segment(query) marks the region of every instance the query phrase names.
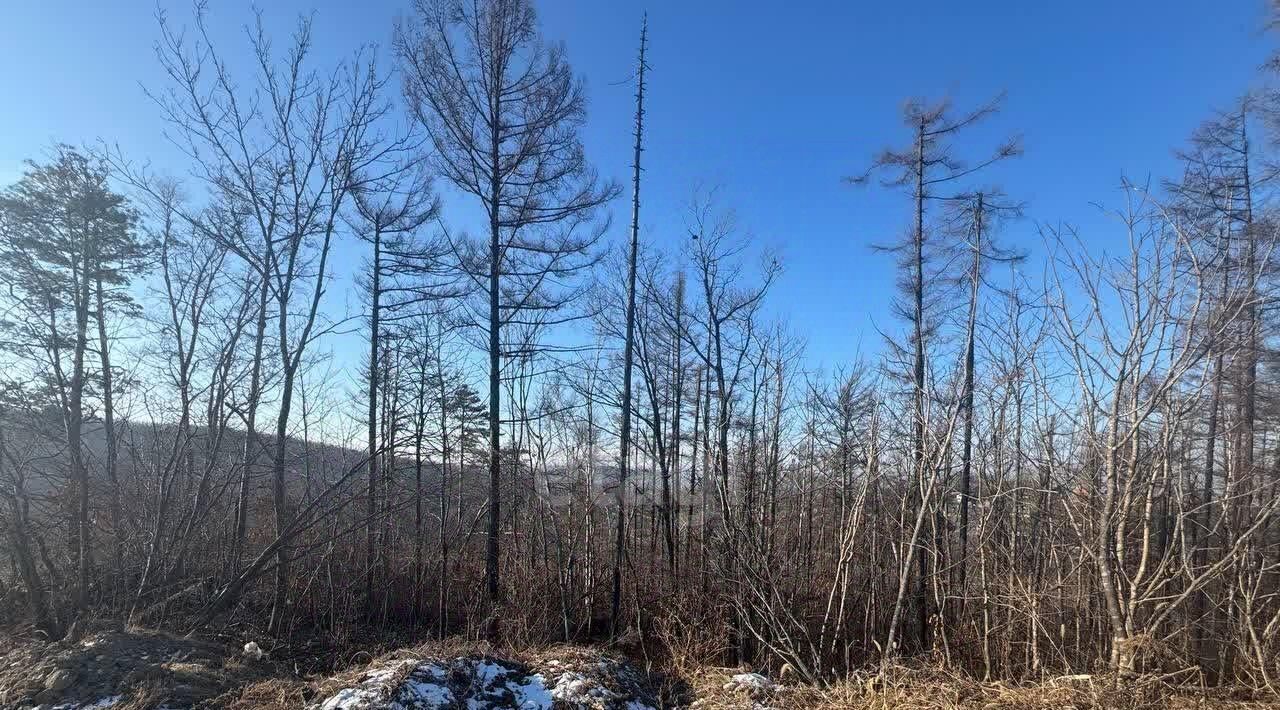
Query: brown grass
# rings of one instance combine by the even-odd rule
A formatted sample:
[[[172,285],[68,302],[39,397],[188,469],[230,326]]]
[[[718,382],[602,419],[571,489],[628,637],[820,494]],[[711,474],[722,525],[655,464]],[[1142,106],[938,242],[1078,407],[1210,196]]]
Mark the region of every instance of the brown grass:
[[[297,710],[306,706],[313,698],[309,685],[302,680],[292,679],[270,679],[232,690],[210,702],[210,706],[224,708],[228,710]]]
[[[0,708],[28,705],[51,669],[71,668],[83,678],[97,678],[93,696],[74,698],[85,702],[112,693],[127,697],[115,710],[150,710],[166,700],[199,710],[297,710],[357,683],[370,666],[407,658],[429,660],[489,656],[533,668],[588,668],[605,655],[622,658],[624,647],[608,649],[527,642],[497,646],[461,636],[429,641],[387,652],[373,644],[374,651],[351,651],[322,660],[313,656],[313,667],[297,662],[312,646],[278,646],[266,662],[250,663],[241,660],[238,647],[137,629],[90,633],[98,644],[86,646],[77,641],[51,643],[24,641],[13,643],[0,656]],[[1109,675],[1067,676],[1031,683],[984,682],[924,661],[868,670],[822,687],[786,681],[778,691],[753,693],[723,688],[730,676],[748,669],[711,666],[697,659],[713,647],[713,636],[696,627],[669,626],[656,630],[662,640],[675,641],[658,672],[636,660],[619,673],[619,692],[643,688],[657,695],[661,708],[692,707],[701,710],[788,709],[904,710],[1280,710],[1280,695],[1242,688],[1202,689],[1188,676],[1121,678]],[[125,660],[123,664],[102,663],[102,652],[108,661]]]
[[[697,700],[690,706],[699,710],[740,710],[747,708],[838,710],[1255,710],[1280,708],[1280,698],[1264,694],[1253,697],[1232,697],[1252,693],[1204,691],[1155,678],[1120,679],[1114,676],[1071,676],[1038,683],[1016,684],[997,682],[982,682],[937,668],[895,666],[882,673],[865,672],[825,687],[798,684],[786,685],[776,692],[751,695],[722,688],[729,676],[742,670],[729,668],[706,668],[689,679]]]

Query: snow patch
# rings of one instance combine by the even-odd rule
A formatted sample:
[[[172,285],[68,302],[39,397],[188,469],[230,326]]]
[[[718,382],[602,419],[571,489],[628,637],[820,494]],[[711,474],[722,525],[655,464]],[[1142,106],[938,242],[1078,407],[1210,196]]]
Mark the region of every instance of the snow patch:
[[[761,674],[751,672],[736,674],[723,686],[724,690],[734,691],[745,690],[750,693],[763,692],[772,692],[778,690],[781,686],[777,685]]]
[[[123,699],[123,695],[116,695],[102,698],[94,702],[82,704],[72,703],[59,704],[52,707],[51,710],[104,710],[120,703]]]
[[[244,644],[242,655],[247,659],[253,661],[260,661],[267,655],[256,642],[251,641]]]
[[[366,672],[362,678],[359,686],[341,689],[318,706],[319,710],[369,710],[375,708],[385,708],[389,710],[412,710],[443,707],[453,703],[453,695],[449,688],[434,682],[444,674],[437,666],[414,659],[403,659],[384,667]],[[414,667],[398,685],[394,680],[403,675],[406,667]]]
[[[507,688],[513,692],[516,700],[517,707],[523,710],[550,710],[553,700],[552,696],[546,687],[544,676],[540,674],[533,674],[522,682],[507,681]]]
[[[599,673],[601,678],[615,678],[621,668],[615,663],[598,663],[584,669],[587,673],[575,671],[558,662],[546,662],[543,672],[534,672],[523,667],[487,658],[460,657],[450,661],[436,662],[408,659],[391,662],[365,672],[357,685],[341,689],[308,710],[442,710],[458,708],[469,710],[493,710],[497,708],[514,708],[520,710],[550,710],[554,707],[563,708],[633,710],[655,710],[650,706],[610,689],[595,674]]]
[[[427,666],[428,675],[432,680],[428,680],[418,673],[422,668],[417,670],[404,682],[396,698],[399,703],[408,707],[421,706],[430,708],[450,705],[454,703],[454,695],[451,689],[446,686],[434,681],[436,676],[429,671],[439,670],[432,666]]]

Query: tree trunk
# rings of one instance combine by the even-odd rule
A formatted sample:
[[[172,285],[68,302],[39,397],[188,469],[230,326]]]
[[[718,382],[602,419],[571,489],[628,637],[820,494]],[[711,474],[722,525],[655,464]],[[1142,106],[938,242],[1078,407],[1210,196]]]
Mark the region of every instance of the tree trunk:
[[[916,201],[916,223],[913,260],[914,276],[913,290],[914,400],[915,404],[914,421],[913,461],[917,482],[922,483],[924,479],[926,395],[925,384],[924,319],[924,255],[923,251],[924,188],[925,160],[924,150],[925,136],[925,119],[921,117],[918,129],[915,197]],[[929,567],[928,554],[919,554],[918,559],[919,567],[917,585],[918,640],[922,651],[929,647],[929,616],[928,585]],[[928,508],[931,502],[921,492],[920,504],[922,509]]]
[[[378,414],[379,354],[381,251],[381,230],[375,225],[373,232],[373,260],[371,273],[370,306],[370,321],[367,405],[367,427],[368,469],[365,536],[366,545],[365,568],[365,601],[367,617],[372,618],[375,604],[374,595],[376,519],[378,464]]]
[[[491,126],[490,143],[490,187],[489,199],[490,255],[488,292],[489,300],[489,413],[489,514],[486,550],[486,591],[489,604],[496,604],[500,599],[499,575],[500,559],[499,541],[500,511],[500,426],[501,346],[500,281],[502,253],[500,232],[501,170],[499,151],[501,146],[500,127],[496,119],[501,113],[500,99],[496,95],[491,98],[491,114],[495,119]],[[489,629],[490,634],[497,629]]]
[[[83,427],[83,394],[85,383],[85,356],[87,348],[91,289],[89,274],[93,267],[87,241],[91,236],[86,234],[76,287],[77,291],[75,321],[76,330],[66,427],[72,478],[76,488],[75,533],[77,572],[76,603],[79,610],[87,608],[90,581],[91,529],[89,518],[89,478],[84,456],[82,437]]]
[[[249,501],[253,475],[260,451],[260,438],[255,424],[262,392],[262,372],[267,323],[268,281],[265,275],[261,275],[262,280],[258,290],[258,301],[248,400],[246,404],[245,439],[241,463],[239,487],[236,509],[235,534],[233,545],[231,578],[237,576],[240,571],[243,551],[247,534]]]
[[[974,407],[975,349],[981,261],[984,196],[978,193],[975,215],[975,240],[972,248],[971,287],[969,309],[966,330],[966,340],[963,403],[965,421],[963,436],[960,529],[959,590],[962,610],[965,597],[966,568],[968,557],[969,515],[971,492],[972,446]]]
[[[101,366],[104,434],[106,441],[106,468],[107,480],[110,485],[110,515],[114,539],[113,554],[113,570],[116,577],[122,572],[124,539],[121,515],[120,488],[117,469],[118,453],[118,441],[115,428],[114,395],[114,385],[106,323],[105,292],[101,273],[95,279],[99,351]]]
[[[610,633],[616,637],[620,631],[621,573],[625,550],[625,494],[629,464],[631,428],[632,371],[635,323],[635,289],[637,265],[640,198],[640,159],[642,150],[645,61],[645,51],[647,36],[647,17],[641,33],[636,101],[631,236],[628,260],[626,315],[623,367],[623,383],[621,407],[619,463],[619,479],[616,490],[615,503],[618,512],[615,541],[611,602]]]

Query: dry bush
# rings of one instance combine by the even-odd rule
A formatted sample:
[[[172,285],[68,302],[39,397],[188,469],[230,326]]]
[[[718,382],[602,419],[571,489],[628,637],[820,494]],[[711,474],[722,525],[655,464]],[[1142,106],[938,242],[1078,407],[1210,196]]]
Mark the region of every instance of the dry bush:
[[[296,710],[305,706],[314,696],[308,684],[299,679],[271,679],[229,691],[214,701],[214,707],[223,707],[229,710]]]
[[[660,650],[658,654],[663,660],[665,666],[678,675],[692,677],[705,670],[707,666],[719,662],[728,657],[730,635],[723,615],[707,613],[705,606],[690,599],[671,604],[656,612],[652,618],[653,636]]]
[[[1280,707],[1280,700],[1272,696],[1245,698],[1206,693],[1194,686],[1178,685],[1160,677],[1121,678],[1113,675],[1086,675],[1064,676],[1042,682],[1022,684],[980,681],[937,665],[893,665],[881,671],[864,671],[824,687],[809,685],[783,685],[774,693],[748,695],[740,690],[725,690],[726,678],[742,669],[706,668],[690,679],[697,699],[691,706],[700,710],[725,710],[755,707],[783,709],[876,710],[1111,710],[1257,710]]]

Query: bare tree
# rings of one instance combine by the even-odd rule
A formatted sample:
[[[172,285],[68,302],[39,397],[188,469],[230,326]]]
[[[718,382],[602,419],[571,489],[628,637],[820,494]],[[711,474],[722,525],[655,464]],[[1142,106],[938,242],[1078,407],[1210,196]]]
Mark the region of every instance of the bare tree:
[[[937,294],[927,294],[926,258],[929,236],[926,227],[926,205],[933,201],[956,199],[947,191],[984,168],[1021,153],[1017,139],[1009,139],[977,163],[966,163],[955,155],[952,141],[966,129],[997,112],[1004,96],[999,96],[975,110],[957,115],[949,100],[930,105],[913,99],[903,108],[903,121],[913,132],[914,142],[909,149],[885,149],[862,175],[848,179],[854,184],[866,184],[875,174],[885,174],[883,186],[910,189],[914,205],[914,227],[908,238],[896,245],[880,248],[901,255],[901,267],[907,274],[902,284],[910,303],[895,302],[895,312],[910,324],[910,368],[914,407],[913,458],[914,476],[918,482],[933,477],[922,468],[926,457],[925,435],[931,423],[926,420],[927,376],[926,352],[936,327],[929,317],[926,306]],[[917,580],[917,603],[919,644],[923,648],[930,644],[928,585],[930,575],[928,555],[918,555],[920,567]],[[906,349],[891,342],[896,354],[906,359]],[[920,505],[926,508],[933,506],[933,501],[921,498]]]
[[[601,186],[585,158],[578,132],[585,119],[585,96],[581,81],[574,77],[561,46],[545,44],[540,37],[533,5],[527,0],[416,0],[414,20],[398,24],[395,43],[403,74],[403,90],[413,118],[424,128],[434,149],[430,158],[438,173],[459,189],[479,200],[487,218],[486,245],[457,244],[464,270],[487,299],[487,310],[476,319],[486,333],[489,359],[490,479],[486,564],[486,591],[491,602],[500,599],[499,553],[501,441],[502,327],[527,324],[533,316],[546,323],[581,293],[563,284],[595,262],[585,257],[603,233],[605,225],[593,222],[594,214],[619,191],[612,182]]]
[[[245,217],[246,228],[226,245],[260,279],[253,361],[258,390],[269,329],[278,366],[278,402],[270,457],[274,524],[278,544],[273,545],[275,584],[271,629],[284,628],[290,560],[287,532],[295,527],[295,515],[286,492],[286,456],[295,386],[307,350],[328,328],[320,306],[330,274],[331,247],[342,231],[341,213],[357,186],[401,145],[384,134],[382,124],[390,108],[381,96],[385,83],[374,67],[369,50],[360,50],[350,62],[342,62],[329,74],[310,69],[311,20],[300,19],[291,49],[282,57],[275,55],[261,17],[249,35],[250,48],[256,61],[256,91],[245,93],[219,55],[206,27],[204,6],[197,6],[195,24],[201,42],[196,47],[160,14],[161,39],[156,48],[157,58],[170,79],[167,90],[151,93],[171,129],[173,142],[195,160],[196,176]],[[257,458],[246,447],[245,466]]]
[[[407,309],[423,301],[434,284],[428,283],[428,276],[439,273],[443,250],[436,244],[414,239],[415,233],[425,224],[438,218],[440,205],[418,163],[379,166],[380,174],[366,177],[353,193],[354,216],[348,219],[357,235],[370,244],[372,251],[368,275],[369,343],[367,382],[367,443],[369,455],[367,501],[365,593],[368,613],[372,615],[374,603],[376,497],[380,446],[378,424],[380,337],[386,321],[385,311],[391,311],[391,323],[402,320]]]
[[[720,512],[721,543],[727,566],[724,572],[731,580],[735,578],[740,554],[739,527],[743,522],[735,511],[730,485],[730,456],[729,439],[734,394],[744,378],[746,357],[751,350],[757,312],[769,288],[781,271],[781,262],[771,254],[763,255],[757,284],[746,285],[746,267],[743,257],[749,243],[737,232],[735,218],[731,212],[719,212],[709,198],[695,198],[690,209],[688,254],[700,294],[700,329],[685,334],[686,342],[714,380],[717,404],[714,428],[716,447],[712,453],[716,467],[716,481]],[[731,646],[736,656],[750,655],[740,618]]]
[[[639,247],[640,191],[641,158],[643,131],[645,76],[646,69],[645,54],[647,35],[647,15],[642,24],[639,54],[637,65],[637,81],[634,141],[632,211],[627,265],[625,323],[619,449],[619,477],[615,495],[615,502],[618,509],[614,554],[610,623],[611,633],[617,635],[620,623],[621,582],[626,525],[625,498],[631,450],[632,372],[635,330],[637,260]]]

